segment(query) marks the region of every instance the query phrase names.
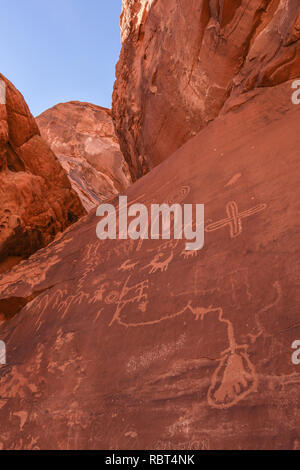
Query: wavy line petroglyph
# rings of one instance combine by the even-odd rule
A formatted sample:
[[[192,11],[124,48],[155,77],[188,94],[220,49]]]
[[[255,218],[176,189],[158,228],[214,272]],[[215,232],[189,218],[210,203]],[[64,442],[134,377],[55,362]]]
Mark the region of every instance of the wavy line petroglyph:
[[[250,334],[249,332],[248,337],[249,337],[251,342],[254,343],[258,338],[264,334],[264,329],[261,323],[260,319],[260,315],[269,311],[278,305],[280,301],[282,298],[282,289],[280,284],[277,280],[273,285],[274,290],[275,292],[275,296],[274,301],[273,301],[259,310],[255,315],[255,319],[258,330],[258,334]]]

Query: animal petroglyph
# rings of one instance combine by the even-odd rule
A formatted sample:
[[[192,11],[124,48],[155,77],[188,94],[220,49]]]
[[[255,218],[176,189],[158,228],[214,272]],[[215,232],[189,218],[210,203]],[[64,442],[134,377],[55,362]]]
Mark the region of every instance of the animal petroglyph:
[[[191,189],[190,186],[183,186],[178,190],[176,191],[168,197],[164,204],[168,204],[170,206],[174,204],[179,204],[183,202],[186,198],[190,192]],[[136,252],[140,251],[143,245],[144,240],[143,236],[139,241],[137,245]],[[156,199],[152,199],[150,203],[151,204],[163,204]],[[154,221],[152,222],[154,222],[158,219],[154,219]],[[172,214],[171,216],[171,221],[172,219]],[[144,234],[145,236],[145,231]]]
[[[118,269],[118,271],[122,271],[124,272],[128,271],[132,271],[138,263],[136,262],[134,263],[129,260],[131,259],[127,259]]]
[[[172,251],[167,257],[167,259],[165,254],[161,252],[157,254],[154,258],[147,266],[142,269],[146,269],[150,267],[149,274],[152,274],[158,271],[163,272],[167,271],[170,263],[171,263],[174,257],[174,255]]]
[[[212,232],[223,228],[229,226],[230,230],[230,237],[235,238],[239,236],[243,232],[242,220],[251,216],[258,214],[266,209],[267,205],[263,204],[258,205],[248,210],[240,212],[239,211],[237,203],[231,200],[226,206],[227,218],[218,221],[210,224],[205,227],[205,232]]]
[[[187,259],[194,258],[198,256],[199,251],[196,250],[192,251],[193,250],[189,251],[184,250],[182,251],[180,256],[181,256],[185,259]]]

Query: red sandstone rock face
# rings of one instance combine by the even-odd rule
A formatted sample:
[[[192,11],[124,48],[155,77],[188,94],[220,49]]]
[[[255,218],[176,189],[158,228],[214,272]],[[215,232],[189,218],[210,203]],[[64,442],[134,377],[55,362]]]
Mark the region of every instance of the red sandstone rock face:
[[[277,85],[300,75],[300,7],[299,0],[201,0],[182,0],[178,2],[171,0],[123,0],[123,10],[121,21],[123,46],[118,66],[113,103],[113,116],[122,151],[130,167],[132,175],[136,179],[164,160],[185,142],[218,116],[224,106],[228,107],[236,97],[249,91]]]
[[[129,201],[151,202],[205,203],[206,237],[204,249],[197,253],[185,252],[185,241],[99,241],[96,237],[97,218],[94,210],[46,248],[37,253],[0,279],[0,308],[4,322],[0,328],[0,339],[7,343],[7,366],[0,367],[0,448],[9,449],[299,449],[300,396],[299,391],[300,368],[291,363],[291,343],[300,337],[299,316],[300,294],[299,199],[299,154],[300,136],[298,131],[300,107],[291,104],[291,82],[274,87],[262,88],[244,94],[244,99],[218,118],[156,169],[128,189]]]
[[[32,253],[52,241],[57,233],[63,230],[85,213],[77,194],[72,190],[67,177],[61,166],[54,155],[40,135],[37,125],[22,96],[6,78],[0,74],[0,271],[3,263],[7,268],[13,262]]]
[[[55,106],[45,112],[36,119],[42,136],[56,155],[69,177],[73,188],[78,194],[84,206],[88,211],[105,200],[125,191],[131,183],[131,178],[127,164],[120,150],[113,126],[110,110],[88,103],[70,102]]]

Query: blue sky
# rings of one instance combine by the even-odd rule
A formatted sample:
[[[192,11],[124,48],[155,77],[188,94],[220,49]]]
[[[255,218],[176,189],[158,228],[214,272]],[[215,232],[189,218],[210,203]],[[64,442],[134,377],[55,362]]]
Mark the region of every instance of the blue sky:
[[[73,100],[87,101],[106,107],[111,107],[111,98],[115,74],[115,67],[120,51],[120,31],[119,22],[122,0],[0,0],[1,11],[0,26],[0,70],[23,94],[33,114],[37,115],[57,103]]]

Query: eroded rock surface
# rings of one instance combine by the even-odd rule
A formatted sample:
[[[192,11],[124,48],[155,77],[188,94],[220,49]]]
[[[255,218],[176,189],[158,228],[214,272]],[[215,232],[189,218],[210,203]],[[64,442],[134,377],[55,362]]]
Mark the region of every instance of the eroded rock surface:
[[[78,194],[84,206],[88,211],[105,200],[125,191],[131,183],[131,178],[128,166],[120,150],[113,126],[110,110],[89,103],[75,102],[61,103],[46,111],[36,119],[43,137],[56,155],[69,177],[73,188]]]
[[[135,180],[161,162],[219,115],[222,109],[231,106],[231,101],[249,91],[274,86],[300,76],[300,7],[299,0],[151,0],[123,0],[123,10],[121,21],[123,47],[117,69],[117,80],[115,86],[113,104],[113,115],[122,150]]]
[[[97,218],[94,210],[68,230],[57,240],[0,278],[0,309],[4,323],[0,327],[0,339],[6,342],[8,364],[0,368],[0,449],[300,449],[300,366],[293,365],[291,343],[299,338],[300,272],[299,220],[300,216],[299,154],[300,136],[298,131],[300,107],[291,103],[291,82],[245,94],[244,101],[219,117],[162,164],[129,188],[128,199],[149,205],[154,202],[205,203],[205,248],[198,253],[185,252],[185,240],[99,241],[96,237]]]
[[[0,272],[3,264],[8,267],[19,259],[28,256],[38,249],[52,241],[57,233],[63,230],[85,213],[82,205],[76,194],[72,189],[66,174],[53,153],[40,135],[37,125],[22,96],[16,89],[4,76],[0,73]]]

